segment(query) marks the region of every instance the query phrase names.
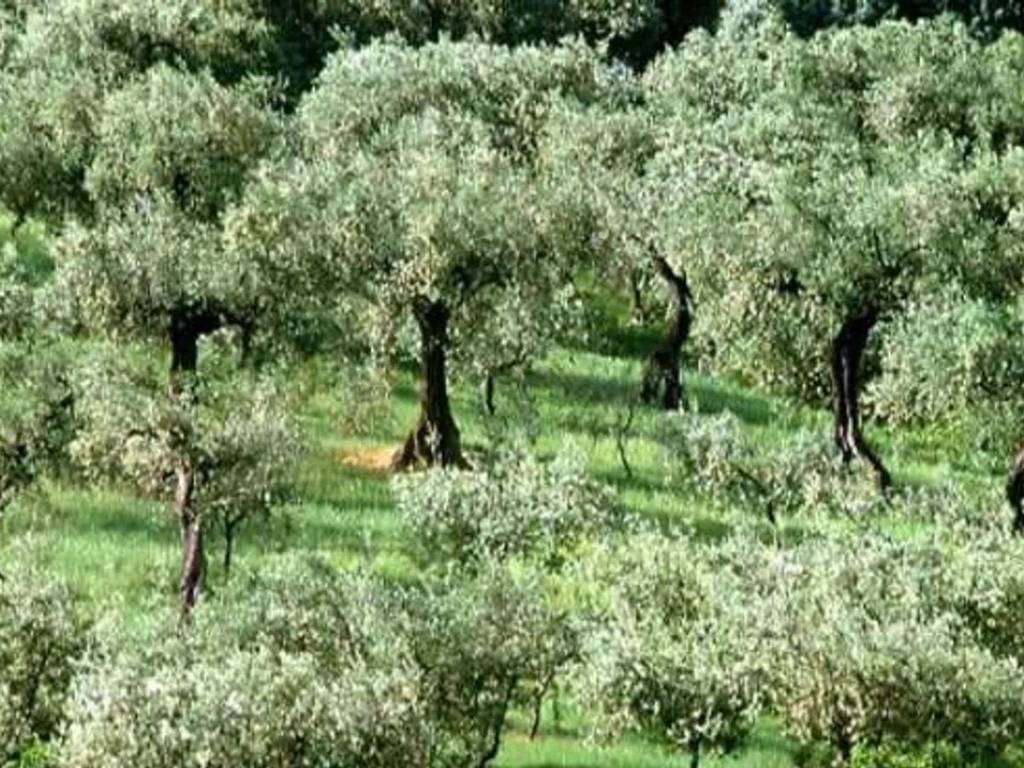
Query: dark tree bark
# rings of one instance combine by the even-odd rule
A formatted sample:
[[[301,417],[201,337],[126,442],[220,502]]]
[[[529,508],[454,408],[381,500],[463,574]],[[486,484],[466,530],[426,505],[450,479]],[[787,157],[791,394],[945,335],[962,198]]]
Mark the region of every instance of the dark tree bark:
[[[174,506],[181,527],[182,547],[182,558],[179,590],[183,618],[188,620],[201,592],[205,568],[202,522],[194,506],[195,470],[190,461],[181,461],[175,471],[176,483]]]
[[[1024,447],[1015,458],[1007,484],[1007,498],[1014,514],[1013,525],[1014,534],[1020,535],[1024,534]]]
[[[535,741],[539,735],[542,722],[543,708],[543,704],[547,694],[554,682],[554,674],[550,674],[544,681],[540,688],[535,695],[533,701],[533,718],[529,737],[531,741]]]
[[[699,768],[701,753],[701,740],[699,736],[691,740],[690,745],[691,759],[690,764],[691,768]]]
[[[641,286],[641,280],[642,276],[639,268],[631,268],[629,274],[630,302],[631,300],[630,313],[632,322],[639,324],[644,324],[647,320],[647,309],[644,302]]]
[[[224,528],[225,548],[223,561],[223,565],[225,576],[225,581],[229,581],[232,563],[236,529],[241,520],[239,517],[229,517],[224,518],[223,526]]]
[[[447,387],[446,361],[448,342],[449,310],[443,302],[418,299],[414,306],[414,314],[421,333],[421,371],[420,416],[416,426],[392,460],[392,470],[399,471],[410,468],[421,462],[429,466],[464,467],[468,465],[462,455],[460,433],[452,415]]]
[[[493,373],[488,373],[485,378],[483,395],[485,410],[489,416],[494,416],[496,412],[496,408],[494,399],[495,391],[495,378]]]
[[[180,393],[179,382],[188,374],[194,374],[199,364],[199,340],[205,336],[228,326],[238,326],[242,331],[243,355],[248,355],[255,328],[252,318],[244,313],[208,306],[182,308],[173,313],[167,331],[171,344],[171,373],[172,391]]]
[[[846,319],[832,343],[831,364],[834,392],[833,403],[834,425],[834,439],[842,454],[844,462],[849,462],[856,458],[863,458],[870,464],[875,473],[879,487],[884,490],[892,484],[891,476],[881,460],[868,445],[861,432],[859,406],[860,364],[871,331],[878,321],[878,310],[873,307],[869,307]]]
[[[656,256],[654,262],[659,275],[664,279],[670,289],[673,319],[667,336],[650,358],[644,378],[640,397],[645,403],[652,404],[660,398],[662,407],[667,410],[676,410],[681,406],[683,390],[680,371],[681,351],[689,336],[692,320],[691,308],[692,298],[685,274],[676,274],[664,257]]]

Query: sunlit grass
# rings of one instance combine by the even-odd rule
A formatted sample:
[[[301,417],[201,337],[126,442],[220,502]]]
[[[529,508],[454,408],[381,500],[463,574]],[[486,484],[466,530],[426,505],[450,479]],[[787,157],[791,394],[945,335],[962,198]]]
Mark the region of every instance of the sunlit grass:
[[[623,345],[650,346],[650,333],[627,328],[605,345],[618,355],[559,349],[537,364],[524,383],[499,379],[496,417],[485,415],[476,381],[456,380],[453,387],[453,405],[470,459],[488,448],[492,441],[526,440],[543,456],[574,449],[583,457],[592,475],[615,488],[622,504],[639,517],[670,526],[684,525],[708,541],[728,535],[739,520],[758,520],[756,510],[725,509],[666,482],[667,447],[659,437],[664,414],[635,403],[643,364],[640,354],[622,354]],[[420,555],[395,510],[384,464],[416,416],[416,384],[410,371],[400,373],[387,403],[371,411],[374,419],[352,430],[349,381],[332,377],[322,361],[295,372],[303,384],[299,418],[308,448],[299,465],[293,497],[268,519],[250,520],[240,533],[235,552],[236,568],[258,569],[261,563],[284,552],[315,553],[344,568],[364,563],[392,580],[415,579]],[[0,522],[0,547],[26,542],[97,611],[112,604],[137,616],[162,604],[173,610],[177,574],[178,530],[165,501],[137,498],[117,488],[83,488],[69,481],[48,481],[13,505]],[[543,739],[528,741],[520,716],[497,763],[504,768],[663,768],[690,764],[688,757],[636,739],[608,747],[593,746],[582,738],[583,726],[556,733],[546,724]],[[702,414],[735,413],[747,434],[768,448],[785,445],[796,429],[829,430],[827,411],[793,405],[734,383],[687,373],[685,383],[689,407]],[[953,477],[981,486],[995,481],[989,475],[974,473],[955,445],[942,449],[930,434],[903,434],[897,439],[875,425],[869,432],[902,484],[931,484]],[[711,768],[792,766],[792,745],[769,723],[738,756],[709,756],[701,764]],[[214,530],[209,537],[209,585],[215,592],[224,582],[221,538]],[[785,519],[780,540],[795,542],[821,525],[844,526],[848,521],[808,521]],[[897,518],[869,521],[902,537],[927,533],[927,525]]]

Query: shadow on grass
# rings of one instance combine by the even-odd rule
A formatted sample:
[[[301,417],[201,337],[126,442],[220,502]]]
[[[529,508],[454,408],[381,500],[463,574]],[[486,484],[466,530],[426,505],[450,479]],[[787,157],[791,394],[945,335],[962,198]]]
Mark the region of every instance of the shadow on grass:
[[[689,391],[695,395],[699,414],[713,415],[728,411],[734,414],[744,423],[755,426],[764,426],[769,424],[775,419],[776,410],[769,398],[738,392],[731,388],[725,389],[704,379],[693,378],[689,382]]]

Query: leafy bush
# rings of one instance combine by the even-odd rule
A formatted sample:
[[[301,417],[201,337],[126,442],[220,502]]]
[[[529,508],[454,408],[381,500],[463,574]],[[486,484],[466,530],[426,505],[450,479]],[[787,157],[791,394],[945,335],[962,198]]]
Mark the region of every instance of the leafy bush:
[[[0,763],[21,758],[36,744],[53,736],[61,722],[68,688],[72,679],[74,661],[84,648],[86,632],[67,588],[21,558],[0,565]]]
[[[587,641],[584,689],[589,700],[604,714],[605,728],[612,733],[636,726],[658,735],[677,749],[689,749],[697,760],[701,749],[730,749],[740,744],[763,709],[766,655],[746,621],[744,605],[736,600],[739,583],[716,568],[713,552],[705,560],[688,541],[644,534],[613,556],[610,577],[610,599],[598,628]]]
[[[771,652],[775,706],[795,735],[806,740],[826,739],[847,760],[856,745],[890,738],[917,745],[945,738],[969,755],[993,756],[1024,734],[1013,712],[1024,696],[1024,686],[1016,659],[997,654],[977,641],[964,616],[948,608],[953,595],[960,594],[958,573],[978,566],[968,544],[960,555],[951,555],[940,546],[892,542],[874,534],[813,541],[766,562],[747,555],[748,579],[760,585],[763,595],[751,608],[760,615],[761,631],[776,640]]]
[[[407,626],[404,633],[423,676],[421,681],[426,709],[440,738],[431,765],[455,768],[482,766],[497,756],[507,714],[514,703],[540,704],[553,678],[578,656],[579,631],[571,617],[556,605],[539,572],[515,570],[489,559],[474,580],[451,574],[427,593],[408,593]]]
[[[864,746],[856,748],[853,752],[851,768],[960,768],[965,764],[957,748],[945,742],[931,743],[917,749],[904,745],[889,742],[876,746]]]
[[[502,559],[517,556],[530,556],[549,566],[557,565],[575,544],[589,535],[604,532],[621,521],[611,492],[589,478],[579,458],[572,455],[562,455],[547,464],[528,454],[511,452],[500,455],[491,465],[472,471],[435,471],[395,478],[395,486],[399,511],[425,551],[444,560],[470,565],[489,555]]]
[[[711,416],[686,413],[675,414],[663,420],[659,437],[665,457],[667,482],[681,484],[723,506],[738,505],[751,508],[774,523],[780,516],[801,514],[812,516],[824,513],[854,517],[864,517],[879,511],[884,502],[866,475],[846,471],[823,435],[804,430],[797,431],[778,449],[767,449],[746,435],[738,418],[728,411]]]
[[[324,565],[288,561],[245,583],[239,599],[230,589],[222,602],[210,602],[184,634],[159,621],[135,630],[115,620],[101,629],[97,649],[88,657],[75,684],[58,762],[63,768],[177,766],[273,766],[305,764],[387,766],[427,766],[432,736],[422,701],[419,670],[394,633],[386,631],[387,591],[362,576],[337,574]]]
[[[1024,320],[1012,308],[966,299],[949,290],[943,295],[919,302],[902,313],[890,326],[882,354],[882,375],[871,386],[871,402],[879,414],[898,425],[936,423],[952,426],[978,448],[997,449],[1007,454],[1019,436],[1020,420],[1016,415],[1020,412],[1019,382],[1024,374]]]
[[[71,458],[87,478],[125,481],[146,493],[171,495],[175,468],[184,462],[196,469],[194,501],[205,527],[218,526],[225,536],[225,563],[228,567],[237,527],[252,517],[269,514],[287,494],[299,448],[294,425],[287,412],[283,396],[272,380],[248,381],[245,374],[231,373],[227,361],[219,358],[183,398],[167,398],[164,372],[138,361],[112,358],[108,350],[101,350],[84,363],[77,375],[76,415],[79,427],[70,445]]]
[[[253,577],[204,607],[185,634],[158,623],[133,631],[119,622],[104,626],[74,688],[57,762],[64,768],[177,766],[219,768],[301,765],[474,768],[493,758],[511,705],[543,695],[543,685],[576,655],[577,635],[573,625],[546,595],[543,578],[536,572],[515,572],[492,562],[472,581],[453,574],[423,588],[399,589],[362,574],[342,574],[323,564],[289,560]]]
[[[426,736],[415,696],[415,671],[398,666],[385,672],[354,666],[343,675],[326,675],[312,655],[277,653],[267,648],[229,650],[215,657],[193,658],[186,640],[179,649],[180,660],[168,653],[157,668],[145,660],[121,658],[93,660],[75,688],[58,763],[65,768],[174,766],[222,768],[315,764],[380,766],[425,765]]]

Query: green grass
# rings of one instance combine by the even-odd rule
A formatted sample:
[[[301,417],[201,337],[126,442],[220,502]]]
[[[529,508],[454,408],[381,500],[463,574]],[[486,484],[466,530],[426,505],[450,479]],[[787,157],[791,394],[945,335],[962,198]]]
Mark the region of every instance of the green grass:
[[[657,441],[661,413],[638,408],[623,444],[633,474],[625,472],[616,439],[635,400],[642,364],[639,352],[651,344],[648,332],[627,328],[608,338],[605,353],[560,349],[548,356],[523,383],[499,381],[496,418],[486,417],[474,382],[455,382],[453,406],[469,453],[485,448],[494,435],[520,434],[546,455],[573,445],[584,457],[592,474],[615,487],[623,504],[638,515],[670,525],[690,525],[697,534],[711,538],[727,535],[745,511],[726,512],[665,484],[664,448]],[[397,579],[411,578],[418,572],[417,552],[394,511],[387,479],[382,474],[344,463],[353,453],[382,452],[396,445],[416,415],[415,383],[410,372],[402,373],[386,406],[368,410],[370,417],[357,431],[352,428],[351,382],[320,363],[296,371],[302,424],[308,443],[292,501],[271,519],[251,521],[241,532],[234,559],[243,568],[256,568],[262,560],[283,551],[316,552],[343,566],[362,561]],[[0,542],[30,542],[52,570],[66,578],[96,611],[114,605],[130,614],[173,606],[178,560],[177,530],[165,502],[138,499],[116,489],[90,488],[50,479],[15,503],[0,522]],[[555,732],[550,724],[539,741],[525,739],[525,723],[517,722],[497,763],[504,768],[665,768],[689,764],[687,755],[673,755],[640,739],[605,747],[587,745],[580,722],[567,732]],[[798,426],[828,430],[828,413],[791,405],[732,383],[686,373],[687,398],[700,413],[713,414],[728,410],[738,415],[748,433],[768,445],[781,445]],[[927,434],[906,434],[896,439],[875,428],[871,434],[902,483],[930,483],[954,473],[978,483],[991,483],[994,478],[973,474],[954,446],[946,450]],[[773,768],[793,765],[793,747],[775,724],[767,723],[740,755],[707,758],[702,765]],[[219,563],[221,541],[211,536],[209,587],[215,592],[226,577]],[[920,527],[899,520],[873,522],[913,536]],[[803,523],[786,521],[795,536]]]

